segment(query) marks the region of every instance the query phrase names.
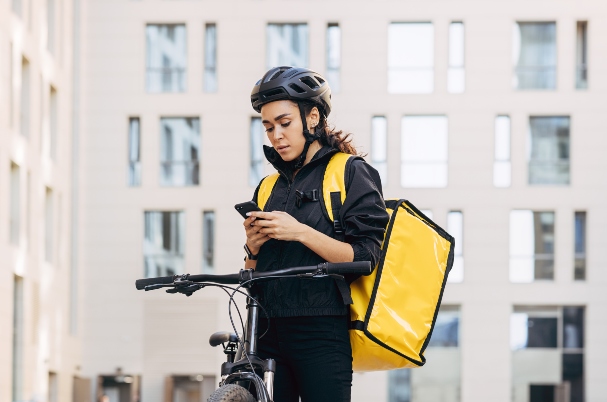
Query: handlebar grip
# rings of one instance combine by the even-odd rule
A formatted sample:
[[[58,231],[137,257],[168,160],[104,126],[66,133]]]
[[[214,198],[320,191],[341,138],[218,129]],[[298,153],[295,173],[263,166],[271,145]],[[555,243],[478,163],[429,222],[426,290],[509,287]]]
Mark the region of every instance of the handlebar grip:
[[[358,274],[369,275],[372,271],[371,262],[367,261],[361,261],[357,262],[337,263],[326,263],[326,269],[328,274]]]
[[[158,284],[170,284],[174,282],[174,276],[166,276],[164,277],[159,277],[140,279],[136,280],[136,286],[137,290],[140,290],[145,289],[146,286]]]

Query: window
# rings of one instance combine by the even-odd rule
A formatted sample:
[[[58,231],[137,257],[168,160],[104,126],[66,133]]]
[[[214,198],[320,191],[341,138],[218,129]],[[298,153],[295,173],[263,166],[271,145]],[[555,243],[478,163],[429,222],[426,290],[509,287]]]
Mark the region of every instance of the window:
[[[137,117],[129,118],[128,150],[129,165],[128,170],[128,176],[127,180],[128,186],[136,187],[141,185],[141,166],[140,143],[141,139],[140,126],[140,119]]]
[[[534,402],[554,401],[556,396],[560,394],[560,400],[584,402],[584,373],[583,368],[584,346],[584,307],[573,306],[551,307],[516,306],[511,316],[510,335],[511,339],[514,395],[512,400],[520,400],[523,395],[530,398],[522,398]],[[542,399],[552,395],[553,399]]]
[[[52,189],[47,187],[45,194],[45,261],[52,263],[53,261],[54,226],[53,211],[54,208],[53,203],[53,193]]]
[[[402,118],[401,145],[401,186],[406,187],[446,187],[448,174],[447,160],[448,148],[448,121],[446,116],[406,116]]]
[[[509,116],[497,116],[495,120],[495,139],[494,182],[494,187],[509,187],[511,184],[511,149],[510,151],[511,143],[511,125]]]
[[[464,268],[463,245],[463,213],[460,211],[449,211],[447,218],[447,232],[453,236],[455,240],[453,265],[448,277],[448,282],[462,282],[464,277]]]
[[[204,91],[210,93],[217,92],[217,88],[218,84],[217,79],[217,29],[216,24],[212,23],[210,24],[206,24],[205,29],[204,67]]]
[[[536,280],[552,280],[554,276],[554,258],[555,216],[554,212],[541,212],[526,210],[515,210],[510,212],[510,282],[532,282]]]
[[[12,0],[12,9],[15,14],[21,17],[22,13],[22,0]]]
[[[438,401],[459,401],[461,384],[461,353],[459,347],[459,330],[460,314],[458,306],[442,305],[437,315],[434,329],[425,354],[432,363],[425,366],[423,370],[402,369],[389,371],[388,376],[388,402],[414,402],[419,400]]]
[[[448,82],[448,92],[453,93],[463,93],[465,89],[465,34],[463,22],[451,22],[449,29],[449,59]]]
[[[10,201],[10,239],[12,244],[19,245],[20,241],[20,233],[21,221],[20,217],[21,213],[20,209],[21,201],[20,171],[19,166],[11,162],[10,169],[10,184],[11,188]]]
[[[387,120],[385,116],[373,116],[371,124],[372,127],[371,132],[371,164],[379,173],[383,185],[384,187],[387,183]]]
[[[200,122],[198,118],[161,118],[161,171],[160,184],[163,186],[190,186],[199,184],[199,163],[200,141]]]
[[[25,228],[26,248],[29,250],[31,247],[31,238],[30,231],[31,221],[30,223],[31,217],[32,188],[31,183],[31,172],[27,171],[26,188],[26,207],[25,224]]]
[[[433,211],[430,209],[420,209],[420,213],[421,211],[425,216],[431,220],[433,219]]]
[[[556,89],[556,72],[557,62],[556,39],[556,24],[553,22],[519,22],[514,25],[513,44],[513,56],[515,69],[514,76],[514,88],[519,89]]]
[[[530,117],[530,135],[529,176],[529,184],[560,185],[568,185],[570,181],[570,162],[569,158],[570,136],[570,121],[569,117]]]
[[[262,179],[264,171],[263,164],[263,146],[264,128],[259,117],[252,117],[250,124],[250,159],[249,182],[249,186],[256,187]]]
[[[306,24],[268,24],[267,31],[267,68],[283,66],[308,67],[308,28]]]
[[[24,384],[24,298],[23,279],[18,276],[14,276],[13,297],[13,319],[12,354],[12,401],[19,401],[24,400],[23,392]]]
[[[14,69],[13,44],[11,41],[9,44],[9,55],[8,59],[9,63],[8,85],[7,86],[9,98],[9,111],[8,109],[9,114],[8,119],[9,117],[9,127],[13,128],[14,110],[14,95],[13,90],[14,92],[13,84],[14,76]]]
[[[203,211],[203,260],[202,273],[213,273],[215,265],[214,261],[215,251],[215,211]]]
[[[48,383],[48,402],[58,402],[58,378],[57,373],[51,372],[49,372]]]
[[[166,276],[184,273],[185,217],[185,212],[150,211],[144,213],[145,227],[145,236],[143,246],[144,257],[145,277],[149,277]]]
[[[587,35],[588,25],[587,21],[577,21],[576,40],[576,89],[587,89],[588,87],[588,33]]]
[[[21,117],[20,121],[21,125],[20,130],[21,134],[26,137],[29,137],[30,129],[30,64],[24,57],[22,60],[21,95]]]
[[[327,73],[326,77],[331,87],[333,93],[339,92],[341,85],[340,81],[341,59],[341,27],[336,23],[329,23],[327,29]]]
[[[55,0],[47,0],[47,48],[50,53],[53,54],[55,50]]]
[[[586,280],[586,211],[576,211],[574,216],[575,224],[574,240],[575,244],[574,246],[575,250],[574,265],[574,280]]]
[[[50,93],[50,121],[49,119],[50,126],[49,135],[50,139],[49,143],[50,147],[50,157],[54,160],[56,160],[58,133],[58,100],[57,91],[51,86]]]
[[[187,62],[186,29],[185,25],[147,25],[146,30],[147,52],[146,66],[147,68],[147,92],[157,93],[158,92],[186,92],[186,74]]]
[[[167,379],[172,389],[170,399],[166,399],[167,402],[195,402],[206,401],[214,391],[216,386],[215,376],[211,375],[199,375],[180,375],[172,376]]]
[[[388,46],[388,93],[432,93],[434,89],[434,31],[432,23],[391,23],[389,27]]]

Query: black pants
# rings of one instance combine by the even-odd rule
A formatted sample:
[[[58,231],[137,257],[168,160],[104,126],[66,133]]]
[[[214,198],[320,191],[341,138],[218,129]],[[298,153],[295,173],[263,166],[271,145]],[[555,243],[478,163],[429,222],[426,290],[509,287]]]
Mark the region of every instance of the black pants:
[[[259,341],[258,352],[261,359],[273,358],[277,364],[274,389],[274,402],[298,402],[300,396],[302,402],[350,402],[352,379],[352,359],[347,316],[316,316],[307,317],[272,318],[269,332]],[[267,319],[260,319],[260,336],[267,327]]]

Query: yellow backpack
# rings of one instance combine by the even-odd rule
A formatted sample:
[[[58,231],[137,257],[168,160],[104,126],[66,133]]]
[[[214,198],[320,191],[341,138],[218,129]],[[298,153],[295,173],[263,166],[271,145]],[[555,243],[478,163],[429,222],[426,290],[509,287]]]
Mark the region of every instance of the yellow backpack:
[[[370,276],[362,276],[350,285],[353,303],[350,307],[351,322],[350,337],[352,349],[354,371],[372,371],[419,367],[425,364],[423,353],[429,342],[441,301],[448,274],[453,264],[454,238],[424,215],[407,200],[385,200],[390,219],[386,229],[379,262]],[[337,153],[331,159],[326,168],[323,181],[322,195],[329,218],[335,223],[341,206],[346,198],[345,181],[346,162],[352,155]],[[264,208],[279,177],[278,173],[265,177],[258,192],[258,206]]]

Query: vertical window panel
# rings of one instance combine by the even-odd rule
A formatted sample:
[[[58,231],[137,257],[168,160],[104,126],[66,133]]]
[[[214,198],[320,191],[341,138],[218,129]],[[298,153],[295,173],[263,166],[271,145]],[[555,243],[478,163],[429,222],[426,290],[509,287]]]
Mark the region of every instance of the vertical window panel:
[[[371,164],[379,173],[383,186],[387,185],[387,173],[388,168],[387,163],[387,120],[385,116],[373,116],[371,124],[372,127],[371,132]]]
[[[9,64],[8,75],[8,85],[7,85],[9,100],[9,108],[8,112],[9,114],[8,118],[9,122],[9,127],[13,128],[14,110],[14,86],[13,88],[14,80],[14,61],[13,48],[13,44],[11,41],[9,44],[9,55],[8,60]]]
[[[163,186],[190,186],[199,184],[200,127],[200,122],[198,118],[161,118],[161,169],[160,184]]]
[[[577,21],[576,38],[576,89],[588,89],[588,25],[587,21]]]
[[[23,0],[12,0],[12,11],[17,15],[20,17],[22,16]]]
[[[495,187],[509,187],[511,184],[511,125],[509,116],[497,116],[495,120],[495,135],[494,166],[494,174],[493,179]]]
[[[52,189],[47,187],[45,194],[45,260],[50,263],[53,263],[54,259],[54,216],[53,218],[54,206],[53,193]]]
[[[57,373],[51,372],[49,372],[48,383],[48,402],[58,402],[58,377]]]
[[[51,86],[50,93],[50,99],[49,122],[49,138],[50,142],[49,147],[50,157],[55,161],[57,157],[58,127],[58,98],[57,91]]]
[[[463,213],[460,211],[449,211],[447,218],[447,232],[453,236],[455,241],[454,252],[454,259],[452,269],[449,274],[448,281],[457,283],[463,281],[464,277],[464,267],[463,244]]]
[[[335,23],[330,23],[327,28],[327,67],[326,69],[327,73],[326,77],[331,87],[333,93],[338,93],[341,88],[341,79],[340,75],[341,67],[341,29],[339,25]]]
[[[216,24],[212,23],[205,25],[205,37],[204,60],[204,91],[210,93],[217,92],[218,85],[217,70],[217,29]]]
[[[574,261],[574,280],[586,280],[586,246],[587,242],[586,237],[586,211],[576,211],[574,217],[574,226],[575,224],[574,233],[574,254],[575,252]]]
[[[268,24],[267,29],[267,68],[283,66],[308,67],[308,28],[307,24]]]
[[[24,287],[22,278],[15,275],[13,283],[13,311],[12,356],[12,401],[20,401],[24,400],[24,328]]]
[[[397,370],[392,370],[388,371],[388,402],[412,402],[412,392],[411,379],[412,369],[399,369]]]
[[[141,185],[141,156],[140,152],[141,144],[141,134],[140,119],[136,117],[129,118],[128,148],[128,176],[127,180],[128,186],[136,187]]]
[[[553,280],[554,274],[554,227],[555,217],[554,212],[539,212],[527,210],[515,210],[510,212],[510,278],[511,282],[523,283],[538,280]]]
[[[203,214],[203,257],[202,273],[214,273],[215,267],[215,211],[204,211]]]
[[[264,157],[263,152],[263,146],[264,128],[259,117],[252,117],[250,124],[250,158],[249,181],[249,186],[256,187],[264,176],[263,161]]]
[[[151,93],[164,92],[186,92],[187,70],[187,46],[186,29],[185,25],[166,25],[147,25],[146,30],[147,53],[146,60],[146,83],[147,91]]]
[[[465,90],[465,32],[463,22],[451,22],[449,29],[449,58],[448,81],[448,92],[453,93],[463,93]]]
[[[514,88],[519,89],[556,89],[557,54],[556,37],[556,24],[553,22],[519,22],[515,24],[513,34],[513,58],[515,69],[513,81]]]
[[[10,242],[15,245],[20,245],[20,237],[21,221],[20,217],[21,213],[21,192],[20,169],[18,165],[11,163],[10,168]]]
[[[401,186],[411,188],[438,188],[447,186],[448,172],[447,162],[448,158],[448,121],[446,116],[406,116],[402,118],[401,139]]]
[[[529,169],[529,184],[550,185],[568,185],[570,181],[570,117],[530,117],[530,136]]]
[[[413,94],[432,93],[434,89],[434,31],[432,23],[391,23],[389,27],[388,44],[388,93],[409,93]]]
[[[24,57],[22,60],[21,87],[21,93],[20,130],[21,134],[26,137],[29,137],[30,129],[30,100],[31,96],[30,91],[30,64]]]
[[[145,277],[149,277],[166,276],[185,273],[184,266],[185,224],[185,216],[184,212],[178,211],[150,211],[144,213],[144,234],[143,251],[144,257]]]
[[[55,49],[55,0],[47,0],[47,48],[50,53],[54,55]]]

